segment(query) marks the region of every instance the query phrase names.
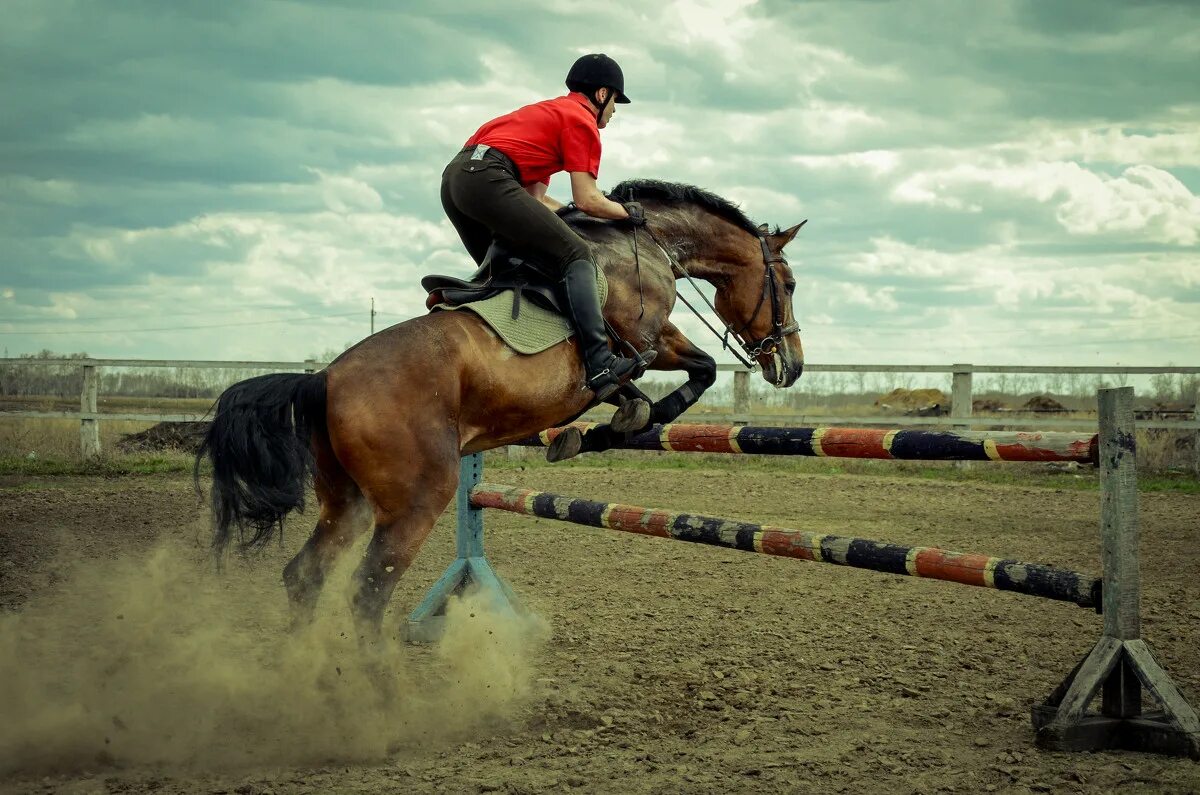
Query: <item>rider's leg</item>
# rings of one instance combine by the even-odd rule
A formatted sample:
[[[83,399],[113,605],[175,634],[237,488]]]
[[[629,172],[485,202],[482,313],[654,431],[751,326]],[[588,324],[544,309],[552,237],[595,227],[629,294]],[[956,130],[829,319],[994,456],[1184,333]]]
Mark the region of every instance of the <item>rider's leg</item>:
[[[446,168],[443,174],[440,193],[443,209],[457,232],[468,252],[477,265],[481,265],[493,239],[493,232],[487,225],[467,214],[455,203],[453,186],[454,176],[459,170],[460,157],[455,158]]]
[[[609,339],[605,326],[598,294],[596,266],[590,259],[578,259],[567,263],[563,270],[563,294],[577,335],[586,372],[586,385],[596,393],[596,401],[603,401],[617,391],[620,381],[627,378],[640,365],[639,361],[614,354],[609,350]]]
[[[596,400],[604,400],[615,392],[621,379],[627,378],[641,362],[611,353],[597,290],[596,269],[588,245],[561,218],[523,189],[501,164],[487,160],[484,169],[473,171],[463,170],[457,158],[448,168],[443,185],[444,202],[474,222],[483,224],[506,239],[528,247],[557,264],[563,271],[563,289],[573,328],[578,336],[589,388],[596,392]]]

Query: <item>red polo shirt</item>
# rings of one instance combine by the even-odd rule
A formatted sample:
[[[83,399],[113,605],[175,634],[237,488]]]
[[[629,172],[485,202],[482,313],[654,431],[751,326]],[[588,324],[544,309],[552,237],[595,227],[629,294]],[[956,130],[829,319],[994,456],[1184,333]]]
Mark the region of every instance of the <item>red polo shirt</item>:
[[[520,171],[522,184],[527,186],[539,182],[548,184],[551,176],[560,171],[587,172],[597,179],[601,152],[600,137],[596,117],[583,93],[573,92],[564,96],[528,105],[486,123],[463,146],[483,144],[494,147],[512,159]]]

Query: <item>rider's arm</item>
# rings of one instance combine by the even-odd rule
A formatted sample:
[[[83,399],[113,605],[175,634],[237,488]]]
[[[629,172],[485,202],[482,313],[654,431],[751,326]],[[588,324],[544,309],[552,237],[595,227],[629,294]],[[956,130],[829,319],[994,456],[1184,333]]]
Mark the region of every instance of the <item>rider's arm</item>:
[[[564,206],[561,202],[559,202],[547,194],[548,185],[546,183],[538,182],[524,187],[529,194],[551,210],[556,211]]]
[[[573,200],[578,208],[589,215],[600,218],[619,220],[629,218],[628,213],[622,205],[612,201],[605,197],[598,187],[595,178],[588,172],[570,171]]]

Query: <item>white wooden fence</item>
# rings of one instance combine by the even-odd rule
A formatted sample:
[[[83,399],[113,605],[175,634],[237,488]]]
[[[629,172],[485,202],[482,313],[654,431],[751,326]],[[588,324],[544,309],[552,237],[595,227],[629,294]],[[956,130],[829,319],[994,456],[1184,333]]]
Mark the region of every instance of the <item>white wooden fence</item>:
[[[1027,418],[979,417],[972,414],[974,374],[1032,374],[1117,375],[1200,374],[1200,367],[1147,367],[978,365],[959,363],[946,365],[892,365],[806,364],[805,373],[951,373],[951,413],[946,417],[847,416],[765,413],[755,413],[751,401],[750,372],[739,365],[720,364],[717,369],[734,373],[734,404],[732,414],[703,414],[705,420],[738,424],[839,425],[888,425],[966,427],[1009,427],[1027,422]],[[0,358],[0,366],[75,366],[83,370],[79,412],[0,411],[0,418],[63,418],[80,420],[81,453],[86,459],[100,455],[99,421],[104,420],[196,422],[205,421],[204,415],[181,413],[100,413],[97,408],[100,367],[210,369],[243,369],[315,372],[329,363],[314,361],[201,361],[122,359],[65,359]],[[1193,400],[1191,417],[1178,420],[1152,419],[1137,422],[1139,428],[1193,432],[1193,469],[1200,474],[1200,393]],[[1097,419],[1039,417],[1039,430],[1049,425],[1058,428],[1097,428]]]

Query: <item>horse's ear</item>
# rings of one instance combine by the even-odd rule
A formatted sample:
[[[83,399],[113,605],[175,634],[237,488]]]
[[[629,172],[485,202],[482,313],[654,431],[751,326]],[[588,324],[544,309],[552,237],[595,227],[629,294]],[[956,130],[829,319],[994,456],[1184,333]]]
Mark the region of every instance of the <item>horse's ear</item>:
[[[793,240],[801,228],[807,223],[807,218],[795,226],[768,236],[768,239],[771,246],[775,251],[780,251],[789,243]]]
[[[769,225],[765,223],[761,223],[758,227],[759,234],[765,236],[769,235]]]

